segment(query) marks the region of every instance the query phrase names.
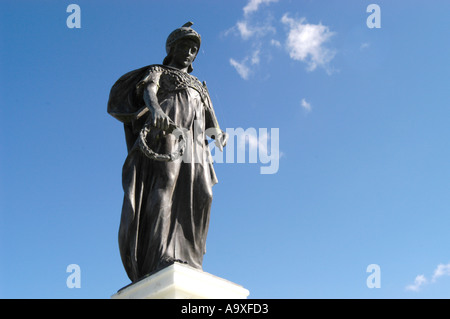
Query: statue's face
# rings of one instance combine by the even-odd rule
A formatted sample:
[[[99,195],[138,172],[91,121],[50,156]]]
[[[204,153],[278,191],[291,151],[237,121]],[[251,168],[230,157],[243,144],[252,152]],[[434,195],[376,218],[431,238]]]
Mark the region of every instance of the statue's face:
[[[185,68],[192,64],[198,52],[199,48],[197,42],[191,39],[182,39],[178,41],[174,44],[174,47],[172,55],[172,63],[179,68]]]

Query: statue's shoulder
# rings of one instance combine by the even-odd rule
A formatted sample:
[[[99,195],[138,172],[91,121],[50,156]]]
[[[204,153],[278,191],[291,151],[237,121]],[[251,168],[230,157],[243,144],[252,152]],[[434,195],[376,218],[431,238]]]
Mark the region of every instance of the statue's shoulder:
[[[153,64],[148,66],[145,68],[149,71],[147,72],[157,72],[175,75],[185,75],[186,73],[181,71],[178,69],[170,66],[159,64]]]
[[[154,65],[149,65],[129,71],[118,78],[118,79],[113,85],[110,92],[107,108],[108,113],[123,122],[129,122],[133,118],[133,114],[141,108],[141,102],[137,100],[136,91],[136,87],[148,74],[151,69]]]
[[[159,82],[160,76],[164,76],[163,83],[167,85],[182,86],[189,86],[194,88],[203,94],[208,94],[205,88],[203,83],[195,76],[182,71],[176,68],[170,66],[159,64],[153,64],[129,72],[123,76],[126,79],[132,78],[135,79],[140,79],[137,84],[138,92],[139,92],[141,88],[149,79],[153,79],[157,78]]]
[[[148,66],[147,65],[147,69],[149,73],[152,72],[157,72],[162,73],[167,72],[167,67],[163,65],[159,64],[153,64]]]
[[[163,65],[155,64],[151,64],[153,65],[149,65],[135,69],[134,69],[122,75],[118,80],[119,81],[123,81],[132,78],[138,77],[150,72],[163,72],[165,67]]]

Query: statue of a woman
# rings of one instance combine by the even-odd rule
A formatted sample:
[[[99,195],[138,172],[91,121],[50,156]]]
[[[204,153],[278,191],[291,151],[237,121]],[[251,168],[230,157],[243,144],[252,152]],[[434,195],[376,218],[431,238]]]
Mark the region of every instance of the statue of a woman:
[[[122,178],[124,197],[119,233],[119,246],[122,260],[127,273],[133,283],[137,280],[176,261],[201,269],[209,223],[212,194],[212,187],[217,181],[211,160],[211,156],[206,136],[213,138],[220,150],[225,146],[227,135],[219,128],[205,83],[201,83],[197,78],[189,74],[193,71],[192,64],[196,57],[201,43],[201,36],[191,28],[192,23],[188,22],[184,26],[173,31],[169,36],[166,43],[167,55],[162,65],[151,65],[130,72],[122,76],[112,87],[108,103],[108,113],[124,123],[128,154],[124,164]],[[163,159],[149,156],[148,150],[161,155]],[[181,154],[182,150],[182,157],[168,156],[163,154]],[[184,132],[180,140],[180,134],[173,134],[175,130]]]

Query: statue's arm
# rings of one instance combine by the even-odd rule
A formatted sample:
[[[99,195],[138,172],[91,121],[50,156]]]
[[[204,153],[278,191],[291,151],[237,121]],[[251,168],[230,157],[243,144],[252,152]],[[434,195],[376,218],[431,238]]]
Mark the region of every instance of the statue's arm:
[[[218,122],[214,113],[214,110],[211,108],[207,108],[205,113],[206,119],[206,135],[211,138],[215,140],[215,143],[217,147],[218,147],[220,151],[223,151],[223,149],[226,145],[228,138],[228,134],[220,129]]]
[[[205,101],[206,105],[206,110],[205,114],[206,120],[206,135],[215,140],[215,143],[221,152],[226,145],[228,138],[228,134],[220,129],[220,127],[214,111],[214,110],[205,81],[204,80],[203,85],[206,91]]]
[[[154,127],[164,130],[167,130],[172,122],[168,116],[164,112],[161,108],[159,104],[157,96],[158,86],[155,82],[150,82],[144,90],[143,95],[143,99],[147,108],[151,115],[149,119]]]

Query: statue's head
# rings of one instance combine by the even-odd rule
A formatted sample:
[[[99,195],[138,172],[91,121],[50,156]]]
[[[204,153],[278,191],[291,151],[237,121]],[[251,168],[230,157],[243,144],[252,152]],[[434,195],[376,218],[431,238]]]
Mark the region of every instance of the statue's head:
[[[190,74],[193,70],[192,63],[194,61],[200,47],[201,41],[201,36],[194,30],[190,27],[194,24],[192,22],[188,22],[181,27],[175,30],[168,36],[166,43],[166,49],[167,55],[163,62],[164,66],[170,64],[174,58],[180,59],[179,63],[183,64],[188,64],[188,71]],[[183,52],[187,52],[185,51],[190,51],[190,56],[184,61],[180,61],[184,59],[183,58]]]

